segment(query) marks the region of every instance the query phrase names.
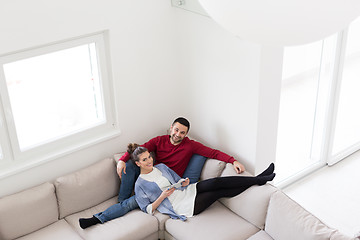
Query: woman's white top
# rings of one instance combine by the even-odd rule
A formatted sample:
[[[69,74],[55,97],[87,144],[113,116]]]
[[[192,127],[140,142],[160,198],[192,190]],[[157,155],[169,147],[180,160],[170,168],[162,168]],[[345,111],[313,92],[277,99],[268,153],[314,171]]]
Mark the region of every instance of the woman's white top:
[[[168,198],[172,205],[174,210],[177,214],[186,216],[187,217],[193,217],[194,204],[196,195],[196,183],[194,184],[189,184],[186,189],[182,191],[177,189]],[[161,190],[163,191],[169,188],[171,184],[168,179],[163,176],[160,170],[153,168],[153,171],[147,174],[140,174],[140,177],[147,181],[154,182],[158,185]],[[149,214],[153,214],[152,204],[149,204],[146,209]]]

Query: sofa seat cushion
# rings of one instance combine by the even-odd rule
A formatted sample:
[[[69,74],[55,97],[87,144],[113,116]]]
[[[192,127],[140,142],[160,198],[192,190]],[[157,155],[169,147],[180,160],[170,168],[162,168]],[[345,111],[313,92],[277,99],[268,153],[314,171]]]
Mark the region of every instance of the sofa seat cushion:
[[[87,218],[92,216],[97,213],[102,211],[114,204],[117,203],[117,198],[115,197],[111,199],[93,207],[85,210],[81,212],[68,216],[65,219],[77,232],[82,238],[89,240],[96,240],[100,239],[113,240],[118,240],[122,239],[126,240],[133,239],[133,240],[140,239],[158,239],[158,220],[154,216],[144,213],[138,209],[132,211],[128,213],[124,216],[107,222],[103,224],[98,224],[93,226],[86,229],[81,229],[79,225],[79,218]]]
[[[270,198],[271,196],[277,189],[269,184],[266,184],[262,186],[253,186],[248,189],[242,193],[232,198],[225,198],[219,199],[223,204],[237,214],[254,225],[261,229],[264,229],[265,221],[266,216]]]
[[[58,208],[53,184],[49,183],[45,183],[38,186],[15,194],[4,197],[0,199],[0,239],[4,240],[17,238],[38,230],[55,222],[58,220]]]
[[[267,218],[266,216],[265,230],[273,239],[280,240],[290,240],[288,239],[297,240],[317,240],[330,239],[331,235],[335,234],[336,230],[330,228],[323,223],[317,218],[308,212],[298,204],[282,192],[280,190],[271,195],[269,204]]]
[[[55,240],[80,240],[82,239],[72,228],[65,220],[60,220],[56,222],[33,233],[31,233],[23,237],[16,239],[19,240],[50,240],[48,239]]]
[[[265,231],[262,230],[258,232],[246,240],[275,240],[269,236]]]
[[[116,166],[113,159],[108,158],[98,162],[88,167],[76,172],[57,178],[55,182],[56,194],[58,199],[60,218],[62,218],[69,215],[86,209],[101,203],[113,197],[118,194],[120,181],[116,171]]]
[[[213,205],[200,214],[190,218],[185,221],[170,219],[166,221],[165,226],[166,231],[171,237],[171,239],[175,239],[184,240],[189,239],[226,240],[231,240],[235,239],[240,240],[245,240],[260,230],[231,211],[219,202],[215,202]]]

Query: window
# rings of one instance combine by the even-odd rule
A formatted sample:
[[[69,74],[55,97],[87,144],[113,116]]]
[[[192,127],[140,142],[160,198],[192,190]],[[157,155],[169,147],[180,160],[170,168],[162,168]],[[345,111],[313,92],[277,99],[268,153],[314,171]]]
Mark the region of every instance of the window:
[[[107,74],[105,43],[103,33],[86,37],[7,55],[0,58],[0,92],[3,105],[4,117],[6,121],[2,130],[7,133],[7,138],[0,141],[3,148],[7,145],[11,146],[11,150],[0,152],[2,157],[10,162],[34,157],[39,158],[44,158],[68,151],[101,139],[118,134],[114,111],[113,96],[110,78]],[[6,152],[13,152],[7,155]]]
[[[277,154],[276,158],[277,166],[277,183],[292,176],[298,172],[319,161],[311,157],[312,149],[314,121],[318,95],[318,89],[323,45],[323,41],[317,42],[301,46],[288,47],[284,48],[283,67],[283,72],[278,129]]]
[[[360,17],[345,30],[320,42],[302,46],[284,47],[283,81],[278,129],[277,162],[277,185],[281,187],[285,186],[320,167],[327,165],[332,165],[360,149],[360,112],[356,104],[360,101],[360,85],[358,78],[360,71]]]
[[[337,109],[334,139],[332,151],[333,159],[334,162],[338,161],[345,155],[349,155],[360,148],[360,112],[357,104],[360,102],[360,83],[359,79],[360,73],[360,17],[350,25],[344,47],[344,55],[343,66],[339,81],[341,81],[339,95],[339,101]]]

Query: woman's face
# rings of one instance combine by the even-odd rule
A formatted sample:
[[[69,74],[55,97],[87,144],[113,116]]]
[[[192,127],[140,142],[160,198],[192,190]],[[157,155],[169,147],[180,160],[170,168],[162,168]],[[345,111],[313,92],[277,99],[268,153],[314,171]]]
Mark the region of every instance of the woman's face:
[[[151,172],[153,168],[153,159],[149,152],[147,151],[139,155],[139,161],[136,162],[137,166],[139,166],[142,172]]]

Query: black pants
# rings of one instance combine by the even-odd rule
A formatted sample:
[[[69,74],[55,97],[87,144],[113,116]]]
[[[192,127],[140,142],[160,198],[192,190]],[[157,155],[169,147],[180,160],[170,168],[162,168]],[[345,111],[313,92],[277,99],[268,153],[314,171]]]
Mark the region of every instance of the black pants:
[[[197,189],[197,194],[195,198],[194,215],[198,214],[205,210],[217,200],[223,197],[233,197],[241,193],[250,187],[254,185],[262,185],[266,183],[268,179],[266,177],[258,176],[254,177],[242,176],[230,176],[228,177],[221,177],[209,179],[202,181],[198,182],[196,187]]]

